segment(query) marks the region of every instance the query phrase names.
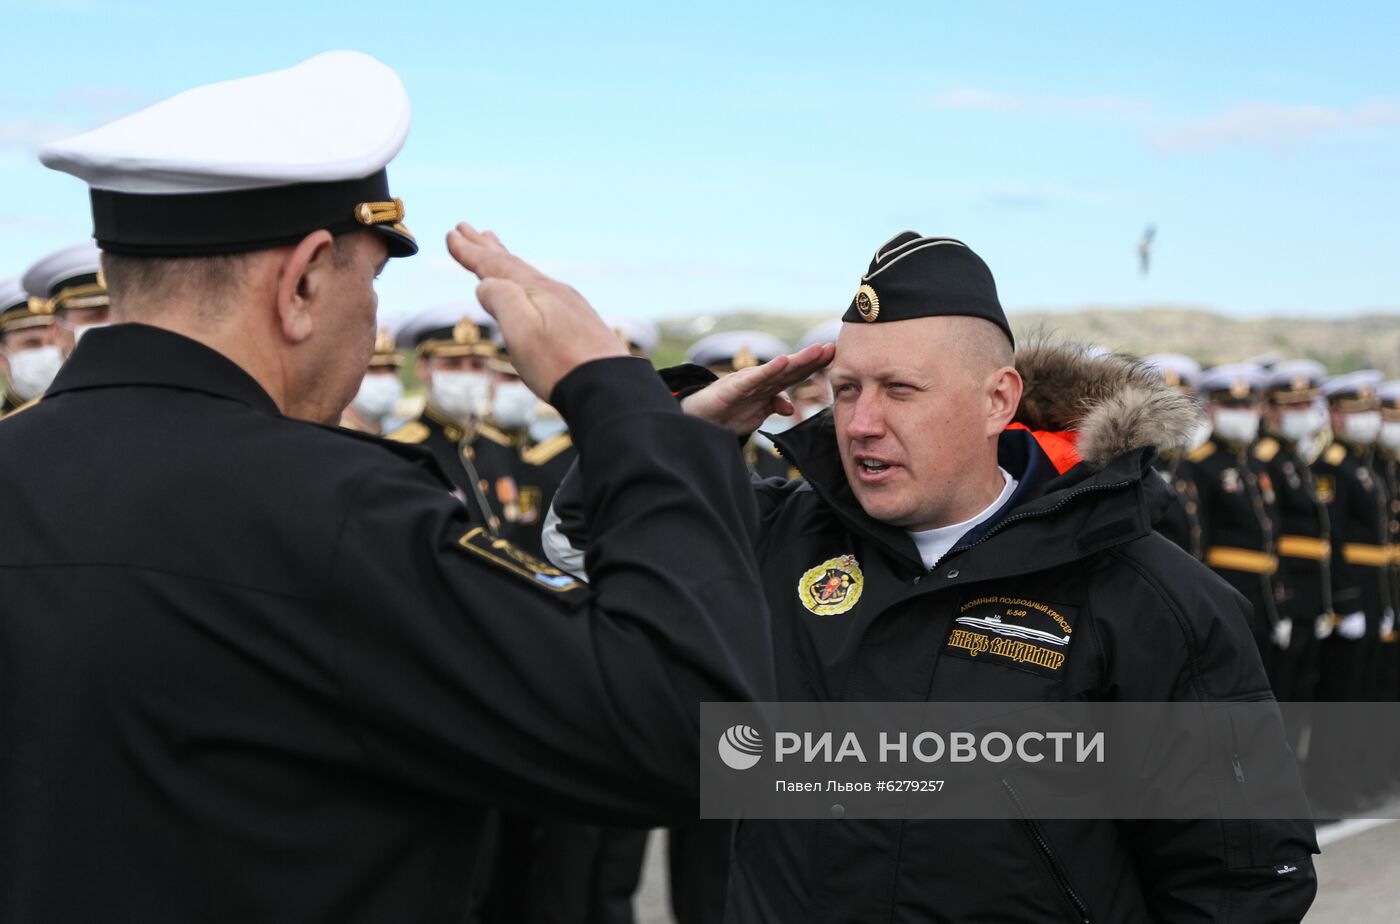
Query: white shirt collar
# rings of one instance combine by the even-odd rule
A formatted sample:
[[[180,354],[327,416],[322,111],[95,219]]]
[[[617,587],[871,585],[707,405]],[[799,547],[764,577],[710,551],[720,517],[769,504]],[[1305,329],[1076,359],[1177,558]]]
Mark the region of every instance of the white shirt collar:
[[[1017,487],[1019,481],[1003,468],[998,468],[1004,480],[1004,486],[999,496],[985,509],[971,518],[959,523],[923,531],[910,531],[909,534],[917,546],[925,567],[931,570],[970,530],[994,516],[1007,502]]]

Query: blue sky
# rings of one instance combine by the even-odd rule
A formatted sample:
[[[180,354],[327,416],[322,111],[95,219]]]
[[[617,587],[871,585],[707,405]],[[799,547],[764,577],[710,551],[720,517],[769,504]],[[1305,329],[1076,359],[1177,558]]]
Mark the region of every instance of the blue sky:
[[[90,127],[196,84],[288,66],[319,51],[346,46],[374,54],[400,72],[414,104],[414,129],[389,174],[424,253],[391,267],[379,284],[384,313],[401,317],[427,305],[471,297],[472,282],[447,260],[440,239],[459,217],[496,230],[518,252],[577,286],[604,312],[651,317],[742,308],[843,311],[875,246],[903,228],[963,238],[990,263],[1008,309],[1185,303],[1241,314],[1279,313],[1336,316],[1400,308],[1400,12],[1397,4],[1185,3],[1161,5],[1013,3],[547,4],[279,2],[199,3],[0,0],[9,81],[0,92],[0,276],[89,233],[85,190],[76,180],[41,168],[32,154],[41,141]],[[1158,226],[1152,274],[1138,275],[1134,245],[1148,222]]]

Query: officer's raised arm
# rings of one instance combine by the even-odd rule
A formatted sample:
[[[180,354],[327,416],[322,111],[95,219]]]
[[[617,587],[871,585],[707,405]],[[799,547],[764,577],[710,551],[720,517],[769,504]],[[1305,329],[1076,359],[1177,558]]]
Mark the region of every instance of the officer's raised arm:
[[[581,295],[510,254],[495,237],[462,225],[448,237],[453,256],[481,277],[479,300],[497,318],[521,377],[558,407],[573,431],[593,541],[590,553],[591,588],[470,524],[446,495],[408,465],[362,484],[336,551],[340,609],[353,624],[341,641],[344,679],[369,757],[378,769],[413,783],[483,801],[639,820],[695,816],[699,702],[771,696],[771,656],[765,604],[749,550],[754,519],[750,487],[729,432],[684,414],[646,361],[630,356]],[[414,535],[388,549],[381,537]]]

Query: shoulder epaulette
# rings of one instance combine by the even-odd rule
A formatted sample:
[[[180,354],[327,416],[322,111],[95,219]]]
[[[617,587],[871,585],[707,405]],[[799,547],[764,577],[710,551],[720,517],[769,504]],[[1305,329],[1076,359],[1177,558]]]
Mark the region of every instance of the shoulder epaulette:
[[[1326,463],[1335,466],[1340,464],[1347,458],[1347,449],[1341,442],[1334,442],[1323,452],[1323,458]]]
[[[476,433],[500,445],[509,447],[513,445],[514,441],[511,436],[492,424],[482,422],[477,425]]]
[[[570,433],[560,433],[521,451],[521,459],[528,464],[537,466],[545,464],[573,445]]]
[[[1253,449],[1253,455],[1258,459],[1266,463],[1272,461],[1279,451],[1281,447],[1279,441],[1271,437],[1266,437],[1259,440],[1255,445]]]
[[[425,424],[418,420],[410,420],[383,438],[396,442],[414,444],[423,442],[427,439],[431,431]]]
[[[8,419],[17,415],[24,411],[29,409],[36,405],[41,401],[43,396],[42,395],[22,404],[5,414],[0,415],[0,419]]]
[[[1188,460],[1193,463],[1199,463],[1212,456],[1217,450],[1216,445],[1212,439],[1198,447],[1187,456]]]

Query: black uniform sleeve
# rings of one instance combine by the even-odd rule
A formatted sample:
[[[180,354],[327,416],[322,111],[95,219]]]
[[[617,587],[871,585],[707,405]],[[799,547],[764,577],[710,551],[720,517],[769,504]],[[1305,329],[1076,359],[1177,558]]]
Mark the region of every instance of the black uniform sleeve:
[[[432,793],[523,810],[638,823],[697,815],[699,702],[771,698],[773,691],[769,623],[749,545],[754,516],[751,490],[727,432],[682,414],[645,362],[628,358],[593,362],[571,373],[551,397],[569,422],[578,448],[584,513],[592,526],[588,565],[591,588],[471,527],[459,504],[430,479],[405,465],[365,481],[347,517],[337,549],[340,672],[347,706],[372,769]],[[385,540],[411,534],[419,538],[407,546]]]

